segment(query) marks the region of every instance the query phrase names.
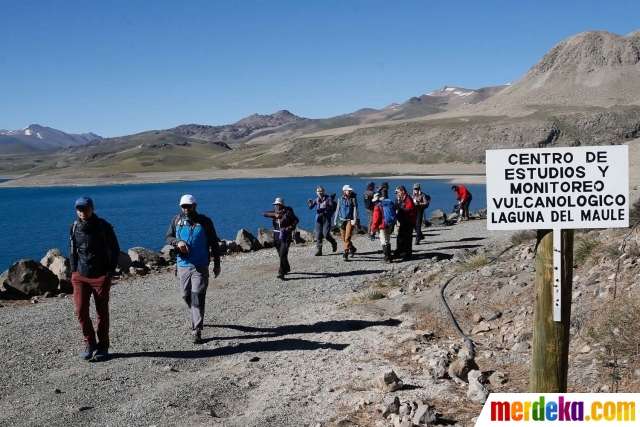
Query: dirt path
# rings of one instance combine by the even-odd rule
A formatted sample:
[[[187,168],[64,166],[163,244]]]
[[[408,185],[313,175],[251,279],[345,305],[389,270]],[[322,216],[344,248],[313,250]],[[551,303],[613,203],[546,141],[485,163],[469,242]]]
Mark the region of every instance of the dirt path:
[[[411,333],[412,319],[398,308],[396,316],[380,315],[348,301],[363,286],[363,282],[391,268],[407,267],[408,263],[387,265],[380,262],[379,244],[360,237],[355,240],[359,252],[352,262],[344,263],[339,253],[314,258],[314,247],[293,247],[291,253],[292,273],[287,281],[276,280],[276,253],[270,249],[223,259],[223,274],[213,282],[207,297],[205,344],[198,347],[190,343],[186,320],[186,308],[179,295],[176,278],[172,274],[149,277],[115,286],[112,291],[112,360],[102,363],[88,363],[79,357],[82,345],[71,298],[42,300],[28,306],[0,308],[0,361],[0,425],[37,426],[192,426],[196,425],[253,426],[324,426],[362,398],[363,393],[382,401],[384,393],[372,386],[372,379],[386,368],[393,367],[401,378],[410,376],[388,359],[400,337]],[[418,246],[416,265],[442,252],[455,252],[471,236],[484,245],[507,234],[487,232],[485,221],[471,221],[458,226],[429,230],[427,244]],[[408,391],[396,392],[401,396],[416,387],[426,396],[444,395],[447,386],[414,377]]]

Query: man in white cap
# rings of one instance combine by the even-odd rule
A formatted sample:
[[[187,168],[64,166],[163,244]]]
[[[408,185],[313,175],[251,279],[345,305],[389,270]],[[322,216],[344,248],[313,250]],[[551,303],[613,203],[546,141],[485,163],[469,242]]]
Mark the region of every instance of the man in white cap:
[[[214,263],[213,273],[216,278],[220,273],[220,249],[217,234],[212,220],[206,216],[196,211],[197,203],[194,196],[187,194],[181,197],[180,202],[181,212],[173,218],[166,234],[166,243],[176,248],[178,253],[177,260],[177,274],[183,298],[190,310],[189,316],[193,343],[198,344],[202,343],[201,333],[203,328],[205,308],[206,293],[209,279],[209,267],[212,256]]]
[[[289,273],[291,269],[288,260],[289,247],[292,241],[293,232],[298,224],[299,220],[296,216],[292,208],[285,205],[283,198],[276,198],[273,204],[274,210],[265,212],[262,216],[272,218],[274,246],[277,250],[280,262],[277,278],[284,280],[285,275]]]
[[[337,225],[340,229],[341,236],[344,242],[344,251],[343,258],[346,262],[350,253],[353,257],[357,250],[351,241],[352,235],[357,226],[359,219],[357,197],[350,185],[344,185],[343,188],[342,196],[339,200],[334,221],[334,225]]]

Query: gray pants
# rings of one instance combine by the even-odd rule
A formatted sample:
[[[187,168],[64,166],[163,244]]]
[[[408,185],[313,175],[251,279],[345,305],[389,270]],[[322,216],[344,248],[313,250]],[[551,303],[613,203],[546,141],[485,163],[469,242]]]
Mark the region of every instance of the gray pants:
[[[177,266],[177,274],[183,298],[190,310],[189,317],[192,333],[199,335],[203,327],[205,308],[206,292],[208,285],[209,276],[208,265],[201,265],[193,267],[187,267]]]

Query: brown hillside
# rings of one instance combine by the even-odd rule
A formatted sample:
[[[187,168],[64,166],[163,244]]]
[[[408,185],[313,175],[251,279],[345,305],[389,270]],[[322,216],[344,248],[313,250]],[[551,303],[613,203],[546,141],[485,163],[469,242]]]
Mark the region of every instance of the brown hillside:
[[[563,41],[554,47],[518,81],[488,101],[490,105],[503,104],[532,105],[568,105],[609,107],[615,105],[640,104],[640,30],[626,36],[622,36],[602,31],[591,31],[578,34]]]

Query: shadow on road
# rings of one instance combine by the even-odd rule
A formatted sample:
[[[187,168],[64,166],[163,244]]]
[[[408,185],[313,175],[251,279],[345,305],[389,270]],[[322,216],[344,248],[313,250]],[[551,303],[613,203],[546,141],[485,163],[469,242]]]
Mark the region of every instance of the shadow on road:
[[[321,273],[303,272],[293,272],[289,275],[295,275],[312,276],[310,277],[294,277],[288,276],[285,281],[300,280],[305,280],[309,278],[323,278],[340,277],[357,276],[361,275],[382,273],[387,270],[354,270],[352,271],[340,272],[336,273],[326,272]]]
[[[345,332],[356,331],[375,326],[398,326],[402,321],[395,319],[389,319],[384,321],[344,320],[338,320],[324,321],[311,324],[285,325],[273,328],[263,328],[239,325],[211,324],[205,324],[204,327],[210,327],[227,328],[249,333],[257,333],[262,335],[241,336],[235,337],[225,337],[221,339],[280,337],[285,335],[300,334],[334,332]]]
[[[206,358],[253,352],[270,352],[300,350],[315,350],[322,349],[343,350],[350,344],[341,344],[327,343],[297,339],[283,339],[281,340],[244,343],[234,346],[228,346],[212,349],[176,350],[139,352],[129,353],[114,353],[110,355],[110,359],[119,359],[149,357],[162,357],[178,359],[193,359]]]

